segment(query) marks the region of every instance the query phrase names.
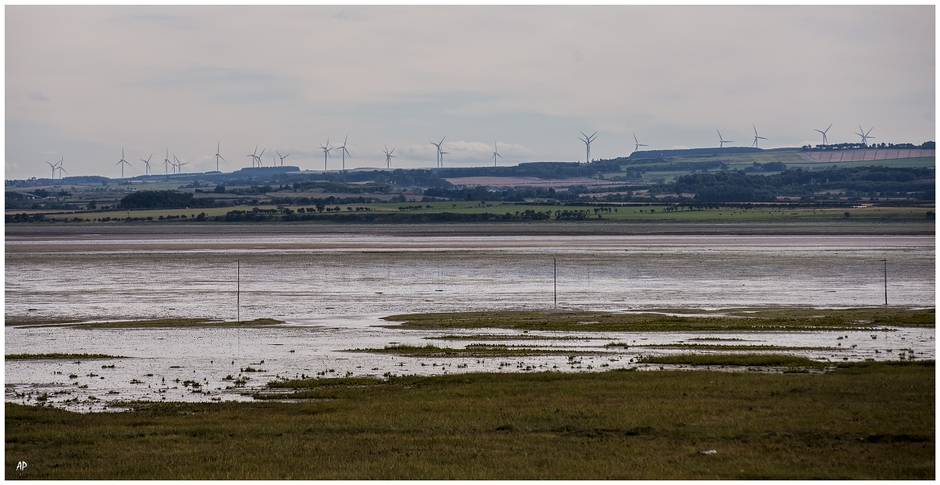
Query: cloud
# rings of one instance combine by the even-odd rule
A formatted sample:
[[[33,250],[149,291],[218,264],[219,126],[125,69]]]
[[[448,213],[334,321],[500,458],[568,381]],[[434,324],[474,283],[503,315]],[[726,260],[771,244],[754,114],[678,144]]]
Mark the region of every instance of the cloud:
[[[383,146],[396,147],[394,166],[435,167],[435,142],[445,135],[445,165],[491,165],[494,140],[499,142],[500,165],[536,160],[575,161],[585,157],[579,131],[599,134],[590,151],[595,159],[628,155],[634,148],[633,133],[650,148],[717,146],[717,128],[727,138],[749,146],[755,124],[771,146],[800,146],[832,121],[829,141],[856,141],[857,125],[873,126],[880,142],[922,142],[935,137],[935,6],[450,6],[12,6],[7,7],[6,86],[11,95],[6,101],[8,179],[45,174],[39,155],[51,149],[66,156],[73,174],[113,174],[122,145],[133,159],[170,149],[193,163],[187,169],[214,169],[216,142],[230,162],[220,167],[227,171],[251,165],[245,155],[255,147],[290,147],[292,165],[322,170],[320,144],[350,135],[351,166],[384,166]]]

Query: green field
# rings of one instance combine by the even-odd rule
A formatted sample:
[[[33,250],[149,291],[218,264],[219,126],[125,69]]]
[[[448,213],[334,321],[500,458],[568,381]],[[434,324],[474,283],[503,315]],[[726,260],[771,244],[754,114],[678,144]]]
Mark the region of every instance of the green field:
[[[5,404],[5,478],[57,480],[226,479],[710,479],[935,479],[935,368],[933,362],[848,365],[827,373],[783,373],[690,371],[577,373],[514,373],[391,378],[387,380],[314,380],[285,382],[270,390],[293,393],[300,401],[196,404],[172,403],[133,403],[134,412],[78,414],[50,408]],[[20,461],[28,466],[17,472]]]
[[[689,156],[667,157],[663,160],[655,159],[632,159],[622,165],[622,171],[605,173],[603,177],[607,179],[623,176],[626,171],[635,170],[641,166],[644,170],[642,182],[660,181],[666,183],[674,182],[677,177],[697,171],[718,172],[718,167],[704,170],[695,166],[709,163],[722,162],[727,166],[727,170],[744,170],[755,163],[764,164],[775,162],[782,162],[789,168],[811,168],[818,169],[830,167],[839,168],[851,168],[871,166],[879,166],[896,168],[917,167],[935,167],[935,157],[925,157],[888,160],[827,163],[810,161],[801,156],[799,149],[743,153],[731,153],[707,156]],[[672,164],[691,164],[688,170],[669,170],[665,167]],[[762,172],[762,174],[770,174],[778,172]]]

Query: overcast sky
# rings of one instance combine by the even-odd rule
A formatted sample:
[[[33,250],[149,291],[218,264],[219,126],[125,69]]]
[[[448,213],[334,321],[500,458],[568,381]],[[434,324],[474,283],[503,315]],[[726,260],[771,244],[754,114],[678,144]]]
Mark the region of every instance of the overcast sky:
[[[735,146],[751,146],[756,125],[763,148],[821,143],[817,130],[829,126],[829,143],[858,142],[859,123],[878,142],[922,142],[935,139],[935,6],[594,6],[284,6],[280,7],[220,6],[5,6],[6,179],[50,176],[49,163],[63,158],[68,174],[120,177],[121,148],[125,149],[126,176],[142,174],[147,156],[155,173],[164,173],[165,150],[187,163],[185,172],[214,170],[218,142],[225,172],[249,166],[255,145],[269,166],[276,151],[290,155],[283,163],[311,170],[323,170],[322,144],[339,145],[348,134],[346,168],[385,167],[384,146],[395,149],[391,167],[436,167],[434,143],[444,137],[445,167],[492,165],[493,143],[498,143],[501,166],[528,161],[584,161],[586,149],[579,136],[598,132],[590,151],[592,159],[627,156],[635,149],[634,135],[651,149],[718,146],[718,131]],[[340,169],[339,150],[333,150],[329,169]]]

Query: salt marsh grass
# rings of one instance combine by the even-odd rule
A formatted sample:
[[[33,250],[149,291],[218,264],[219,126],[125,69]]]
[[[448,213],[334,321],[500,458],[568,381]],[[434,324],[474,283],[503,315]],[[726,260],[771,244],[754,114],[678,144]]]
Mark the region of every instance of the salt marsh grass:
[[[867,363],[820,374],[725,373],[712,371],[501,374],[469,374],[432,377],[406,377],[384,381],[298,381],[287,386],[308,392],[311,399],[292,403],[267,402],[199,404],[137,402],[130,413],[78,414],[50,408],[6,404],[6,478],[53,479],[935,479],[935,370],[932,362],[897,365]],[[30,464],[22,474],[13,471],[20,460]]]

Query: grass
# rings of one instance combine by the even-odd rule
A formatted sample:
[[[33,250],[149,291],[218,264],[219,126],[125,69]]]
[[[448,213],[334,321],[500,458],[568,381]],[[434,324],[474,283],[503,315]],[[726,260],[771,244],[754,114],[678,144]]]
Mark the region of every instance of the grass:
[[[123,358],[125,357],[105,354],[81,354],[59,353],[49,353],[45,354],[5,354],[5,360],[42,360],[47,359],[68,360],[108,359]]]
[[[787,346],[765,345],[732,345],[710,344],[672,343],[670,344],[648,344],[634,347],[665,349],[677,349],[700,350],[714,351],[718,350],[727,351],[733,350],[742,351],[805,351],[809,350],[820,351],[828,351],[837,350],[837,347],[809,346]],[[608,344],[612,346],[618,346],[615,344]],[[621,345],[626,347],[626,343]]]
[[[40,326],[55,325],[78,322],[80,320],[74,319],[63,318],[25,317],[19,317],[11,319],[5,319],[5,326]]]
[[[430,344],[423,346],[394,345],[381,348],[361,349],[349,350],[355,352],[384,353],[402,356],[417,357],[512,357],[561,354],[565,355],[586,353],[581,351],[540,349],[493,344],[471,344],[463,348],[455,348],[439,347]]]
[[[801,367],[822,368],[831,364],[824,362],[815,361],[807,358],[787,355],[763,354],[683,354],[681,355],[655,356],[643,356],[637,359],[638,363],[653,364],[692,365],[745,366],[774,367]]]
[[[666,310],[658,312],[624,314],[620,313],[551,311],[515,311],[413,314],[388,316],[384,320],[400,323],[401,328],[412,329],[474,328],[505,328],[521,330],[564,331],[774,331],[870,329],[886,326],[935,326],[935,309],[919,309],[881,308],[821,310],[788,308],[752,310],[734,309],[709,312],[695,310],[696,315],[673,315],[687,310]]]
[[[284,322],[268,318],[262,318],[245,321],[221,321],[202,318],[171,318],[169,319],[135,320],[127,321],[101,322],[86,323],[80,324],[78,328],[92,329],[109,328],[135,328],[158,327],[226,327],[249,326],[276,325]]]
[[[935,479],[935,370],[933,362],[897,365],[871,363],[841,367],[831,372],[775,374],[701,371],[647,372],[477,374],[361,380],[290,381],[279,384],[284,389],[309,390],[312,399],[298,402],[192,403],[135,403],[133,412],[78,414],[50,408],[5,404],[5,478],[43,479],[607,479]],[[15,471],[20,460],[29,463],[24,471]]]

